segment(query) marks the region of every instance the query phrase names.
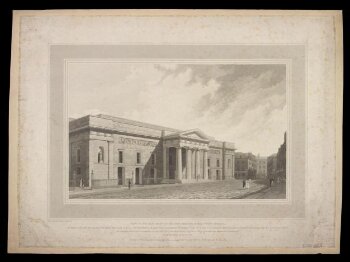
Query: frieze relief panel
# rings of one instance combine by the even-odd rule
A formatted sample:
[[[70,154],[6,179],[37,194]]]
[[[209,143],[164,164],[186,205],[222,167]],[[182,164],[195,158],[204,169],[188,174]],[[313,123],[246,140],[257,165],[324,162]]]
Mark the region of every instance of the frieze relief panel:
[[[182,139],[181,140],[177,139],[173,140],[166,140],[163,144],[167,147],[176,147],[191,148],[195,148],[201,150],[207,150],[209,149],[207,144],[199,142]]]
[[[198,142],[187,140],[181,140],[180,145],[182,147],[192,148],[196,148],[200,150],[208,150],[208,145],[204,143]]]
[[[144,140],[136,139],[124,137],[119,137],[118,142],[121,144],[125,144],[134,145],[143,146],[156,147],[158,143],[159,142]]]

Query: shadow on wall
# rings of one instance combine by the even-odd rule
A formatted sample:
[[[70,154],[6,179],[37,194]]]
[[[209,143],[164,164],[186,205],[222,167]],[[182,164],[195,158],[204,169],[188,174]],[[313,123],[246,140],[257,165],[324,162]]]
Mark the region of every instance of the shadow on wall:
[[[160,140],[154,149],[152,153],[148,159],[143,167],[141,167],[142,169],[141,173],[140,173],[137,178],[137,171],[135,167],[135,184],[143,184],[147,185],[160,183],[162,179],[162,165],[163,167],[162,152],[163,149],[162,144],[162,140]],[[142,177],[139,176],[142,175]]]

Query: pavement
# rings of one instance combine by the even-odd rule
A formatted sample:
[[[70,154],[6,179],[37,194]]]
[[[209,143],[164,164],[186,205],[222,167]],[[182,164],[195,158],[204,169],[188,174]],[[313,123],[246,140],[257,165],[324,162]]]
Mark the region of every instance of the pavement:
[[[243,198],[252,199],[285,199],[286,197],[286,186],[285,182],[281,182],[280,184],[275,183],[277,184],[272,185],[272,187],[267,187],[261,190],[246,196],[246,197]]]
[[[78,189],[70,192],[70,198],[76,198],[83,199],[87,198],[94,199],[235,199],[244,198],[267,188],[266,183],[258,180],[252,181],[249,189],[242,189],[242,180],[236,180],[228,180],[204,182],[184,184],[170,184],[148,185],[142,185],[132,186],[130,190],[126,187],[120,187],[97,189],[88,190]]]

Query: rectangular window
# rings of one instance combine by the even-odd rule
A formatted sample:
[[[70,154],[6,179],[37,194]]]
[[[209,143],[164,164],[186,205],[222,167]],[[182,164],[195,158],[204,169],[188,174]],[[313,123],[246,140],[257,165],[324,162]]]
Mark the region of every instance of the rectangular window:
[[[217,167],[220,167],[220,161],[221,160],[217,159]]]
[[[140,164],[141,162],[141,153],[137,152],[137,164]]]
[[[210,159],[208,159],[208,167],[210,167]]]
[[[123,163],[123,152],[121,151],[119,151],[119,163]]]

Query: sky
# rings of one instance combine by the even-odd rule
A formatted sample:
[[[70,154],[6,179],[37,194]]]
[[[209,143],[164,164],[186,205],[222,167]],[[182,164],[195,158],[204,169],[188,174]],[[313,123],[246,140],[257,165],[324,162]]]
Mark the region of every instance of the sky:
[[[286,93],[286,70],[285,65],[263,64],[186,64],[164,63],[97,63],[70,63],[69,68],[68,83],[69,117],[76,118],[90,114],[105,114],[165,126],[182,130],[199,129],[218,140],[234,142],[238,152],[250,152],[263,156],[267,156],[277,152],[278,148],[283,142],[283,135],[287,128]]]

